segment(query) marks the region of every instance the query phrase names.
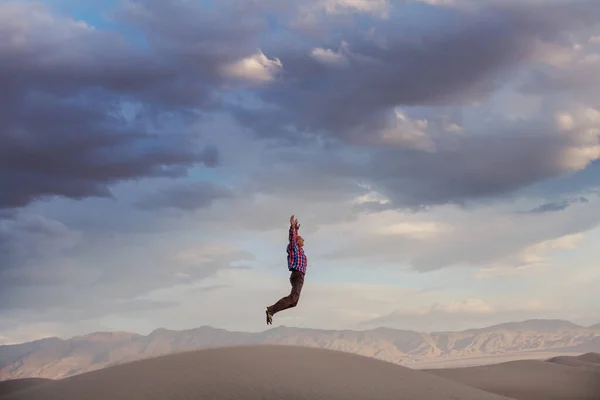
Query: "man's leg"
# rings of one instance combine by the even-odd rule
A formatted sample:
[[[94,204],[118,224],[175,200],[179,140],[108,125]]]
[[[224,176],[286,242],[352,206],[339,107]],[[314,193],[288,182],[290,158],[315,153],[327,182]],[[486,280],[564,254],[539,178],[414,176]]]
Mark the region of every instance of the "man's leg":
[[[271,306],[267,307],[267,314],[273,315],[277,313],[286,309],[292,308],[296,306],[299,300],[304,280],[304,274],[301,272],[293,270],[290,275],[291,291],[289,295],[282,298],[276,303]]]

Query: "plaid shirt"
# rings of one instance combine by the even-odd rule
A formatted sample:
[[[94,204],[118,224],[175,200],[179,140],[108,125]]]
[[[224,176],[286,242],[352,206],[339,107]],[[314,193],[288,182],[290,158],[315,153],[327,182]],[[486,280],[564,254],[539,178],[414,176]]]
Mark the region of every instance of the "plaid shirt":
[[[289,231],[289,243],[287,246],[287,252],[288,270],[297,270],[303,273],[306,273],[307,263],[307,259],[305,254],[302,248],[296,244],[296,237],[298,233],[296,229],[292,226],[290,226]]]

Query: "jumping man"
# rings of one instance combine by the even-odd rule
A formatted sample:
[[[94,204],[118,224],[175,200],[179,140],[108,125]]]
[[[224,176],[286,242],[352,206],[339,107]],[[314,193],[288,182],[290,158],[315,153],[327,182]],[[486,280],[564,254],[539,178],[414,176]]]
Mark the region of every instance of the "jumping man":
[[[289,236],[289,242],[287,246],[287,253],[288,269],[291,273],[289,278],[291,285],[291,293],[287,296],[282,298],[276,303],[266,308],[267,324],[272,324],[272,319],[273,315],[280,311],[297,306],[303,284],[307,265],[307,259],[303,249],[304,239],[298,233],[300,225],[293,214],[290,219]]]

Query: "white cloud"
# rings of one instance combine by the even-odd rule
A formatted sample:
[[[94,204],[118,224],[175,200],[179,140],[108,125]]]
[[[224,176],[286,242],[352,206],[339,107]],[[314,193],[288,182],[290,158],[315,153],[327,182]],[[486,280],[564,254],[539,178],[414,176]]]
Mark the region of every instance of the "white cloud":
[[[222,66],[222,73],[226,76],[247,81],[253,83],[267,83],[274,80],[277,74],[283,70],[283,66],[279,58],[270,59],[261,51],[258,52],[248,57],[228,65]]]
[[[535,58],[555,67],[567,67],[574,61],[584,53],[584,47],[579,44],[575,44],[568,46],[555,44],[537,40],[536,45]]]
[[[479,280],[503,278],[525,277],[542,274],[548,272],[547,264],[533,264],[531,265],[524,265],[512,268],[500,267],[495,267],[481,268],[474,274],[474,278]]]
[[[542,241],[528,246],[515,254],[496,261],[488,267],[481,268],[473,275],[477,279],[488,279],[512,277],[523,277],[538,276],[549,273],[554,254],[563,250],[574,250],[581,244],[585,237],[583,233],[577,233],[563,236],[558,238]]]
[[[390,199],[385,196],[379,192],[375,190],[373,190],[371,186],[363,183],[357,183],[357,186],[365,190],[365,193],[355,197],[352,202],[354,204],[365,204],[369,203],[383,205],[390,203]]]
[[[379,133],[382,144],[403,147],[432,152],[436,149],[435,144],[428,133],[429,121],[424,119],[412,120],[405,115],[400,108],[396,108],[393,112],[393,116],[388,121],[388,126]]]
[[[320,0],[317,7],[322,8],[329,14],[343,14],[351,12],[357,12],[371,14],[383,18],[388,17],[390,11],[391,5],[388,0]]]
[[[559,128],[564,131],[568,131],[572,130],[575,126],[575,122],[572,116],[567,113],[557,113],[556,117],[556,121]]]
[[[426,4],[438,6],[447,6],[456,5],[458,1],[454,0],[416,0],[414,1],[420,2]]]
[[[580,107],[570,112],[562,112],[556,115],[557,126],[563,131],[564,138],[570,143],[570,146],[565,147],[558,160],[564,170],[576,171],[584,169],[592,162],[600,158],[600,111],[594,108],[588,107]]]
[[[480,299],[468,299],[466,300],[458,301],[454,301],[444,304],[437,304],[431,307],[431,311],[441,311],[449,313],[470,313],[475,314],[486,313],[490,313],[494,311],[494,307],[484,301]]]
[[[440,207],[430,213],[406,214],[391,210],[363,215],[355,222],[348,222],[327,230],[331,236],[335,232],[351,232],[352,239],[340,249],[332,249],[329,255],[333,260],[367,260],[371,263],[393,262],[411,264],[419,270],[433,270],[451,266],[472,266],[478,268],[512,268],[521,266],[525,263],[547,261],[541,256],[556,251],[573,249],[582,239],[581,233],[594,228],[600,223],[600,214],[597,209],[597,198],[587,203],[573,204],[565,210],[549,213],[525,214],[506,208],[502,209],[497,206],[480,207],[475,210],[466,210],[456,207]],[[389,233],[396,231],[396,235],[380,235],[384,232]]]
[[[579,234],[566,235],[562,237],[554,239],[543,241],[527,247],[519,254],[518,258],[525,264],[536,264],[550,261],[550,258],[541,256],[544,254],[555,251],[564,250],[570,250],[575,249],[580,242],[584,239],[584,234],[578,233]]]
[[[347,57],[341,52],[336,52],[330,49],[316,48],[311,51],[311,56],[318,61],[330,66],[335,67],[343,67],[348,65],[349,61]]]
[[[231,245],[224,243],[205,243],[198,246],[181,251],[175,254],[174,258],[180,261],[201,263],[214,260],[216,256],[221,256],[233,252],[235,249]]]
[[[434,221],[424,221],[420,222],[403,222],[395,224],[382,226],[379,230],[380,233],[384,235],[407,237],[418,239],[424,239],[431,238],[445,233],[449,233],[453,230],[450,226]]]

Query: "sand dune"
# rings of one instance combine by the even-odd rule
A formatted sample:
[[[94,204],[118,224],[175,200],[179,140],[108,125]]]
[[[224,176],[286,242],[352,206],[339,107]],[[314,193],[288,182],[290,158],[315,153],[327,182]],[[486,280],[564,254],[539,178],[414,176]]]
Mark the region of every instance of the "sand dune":
[[[46,383],[53,382],[53,380],[46,379],[40,378],[27,378],[23,379],[17,379],[6,381],[0,381],[0,398],[6,395],[20,391],[26,389]]]
[[[447,369],[430,369],[426,371],[440,377],[444,377],[469,386],[521,400],[600,400],[600,372],[547,361],[531,360],[522,360],[484,366]]]
[[[595,371],[600,373],[600,364],[592,362],[588,362],[581,358],[570,356],[559,356],[553,357],[547,361],[563,365],[582,368],[585,368],[589,370]]]
[[[274,400],[317,399],[422,400],[447,399],[460,400],[507,400],[507,398],[473,388],[423,372],[367,357],[337,351],[289,346],[245,346],[202,350],[168,355],[119,365],[63,379],[56,382],[6,396],[1,400],[126,400],[152,400],[219,399]]]
[[[600,354],[591,352],[590,353],[586,353],[575,357],[573,358],[587,362],[596,364],[600,364]]]

